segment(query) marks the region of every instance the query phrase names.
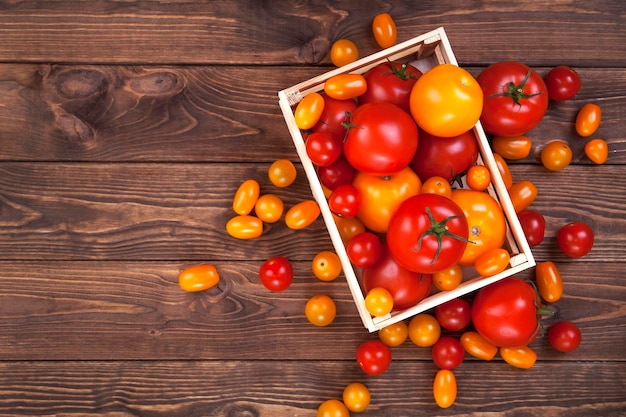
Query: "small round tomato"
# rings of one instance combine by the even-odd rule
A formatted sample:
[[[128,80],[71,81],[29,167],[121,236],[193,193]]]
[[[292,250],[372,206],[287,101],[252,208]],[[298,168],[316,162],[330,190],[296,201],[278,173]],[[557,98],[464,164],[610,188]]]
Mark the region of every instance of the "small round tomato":
[[[412,90],[410,100],[410,109],[414,119],[421,128],[435,136],[448,137],[456,136],[468,131],[477,123],[481,115],[483,104],[483,93],[480,86],[474,77],[463,68],[450,64],[441,64],[433,67],[424,73],[418,80]]]
[[[478,256],[475,261],[474,266],[478,274],[484,277],[488,277],[493,276],[505,270],[510,262],[510,254],[505,248],[495,248],[487,251]]]
[[[464,348],[459,340],[451,336],[443,336],[432,346],[431,351],[432,357],[435,364],[438,368],[451,370],[459,366],[463,362],[465,354]]]
[[[537,358],[537,354],[533,350],[527,346],[519,346],[515,347],[500,347],[500,354],[504,361],[510,365],[519,368],[524,369],[528,369],[532,367],[535,363]]]
[[[514,208],[515,212],[518,213],[524,210],[530,206],[535,200],[539,191],[532,181],[528,180],[523,180],[514,184],[508,189],[510,198]]]
[[[273,162],[270,166],[268,172],[268,176],[271,183],[276,186],[281,188],[286,187],[292,184],[295,180],[297,175],[297,171],[293,163],[286,159],[280,159]]]
[[[368,84],[366,92],[358,98],[359,104],[387,102],[396,105],[406,112],[410,114],[410,97],[412,88],[417,80],[423,73],[411,64],[392,61],[386,61],[375,66],[366,72],[364,76]]]
[[[335,253],[330,251],[321,251],[313,258],[312,267],[313,274],[319,279],[323,281],[331,281],[335,279],[340,275],[342,268],[339,256]]]
[[[450,198],[452,190],[450,183],[444,178],[440,176],[434,176],[429,178],[422,184],[421,193],[424,194],[437,194],[445,197]]]
[[[601,120],[602,113],[601,109],[598,105],[591,103],[587,103],[578,112],[575,123],[576,130],[579,135],[583,137],[588,137],[595,133],[599,127]]]
[[[341,185],[351,183],[355,177],[356,171],[352,165],[345,158],[342,153],[335,161],[326,166],[319,166],[317,172],[321,184],[331,190],[333,190]]]
[[[318,408],[316,415],[316,417],[350,417],[350,412],[344,403],[336,399],[330,399],[323,402]]]
[[[465,300],[460,298],[456,298],[439,305],[435,309],[435,315],[442,328],[453,331],[458,331],[464,329],[471,321],[471,304]]]
[[[285,223],[290,229],[297,230],[305,228],[314,222],[319,216],[321,212],[319,206],[315,200],[305,200],[296,204],[289,209],[285,215]]]
[[[404,321],[400,321],[386,326],[379,330],[378,334],[380,340],[388,346],[393,347],[402,345],[408,337],[408,326]]]
[[[357,349],[356,356],[357,361],[361,369],[367,374],[372,376],[379,375],[385,372],[391,364],[392,356],[390,348],[379,340],[370,340],[361,344]]]
[[[344,217],[355,217],[358,213],[360,208],[361,202],[359,191],[353,184],[343,184],[333,190],[332,191],[328,199],[328,204],[331,211],[335,214]]]
[[[597,138],[589,141],[585,144],[584,150],[586,155],[590,160],[596,164],[601,164],[605,163],[608,158],[608,146],[607,142],[602,139]]]
[[[313,132],[326,132],[331,133],[342,140],[345,136],[348,129],[343,125],[349,122],[349,116],[357,107],[358,105],[355,99],[340,100],[332,98],[325,94],[322,95],[325,102],[324,108],[317,124],[312,129]]]
[[[581,81],[577,72],[568,66],[562,65],[552,68],[545,77],[545,81],[548,91],[549,98],[554,101],[564,101],[572,98],[579,92],[581,85]]]
[[[336,316],[336,305],[334,301],[330,296],[323,294],[318,294],[310,298],[305,305],[305,316],[310,323],[316,326],[322,327],[327,326],[333,322]]]
[[[382,13],[375,16],[372,23],[372,30],[377,44],[382,48],[387,48],[392,46],[396,43],[397,37],[397,30],[396,25],[392,17],[387,13]]]
[[[330,51],[330,57],[331,61],[335,66],[340,67],[353,62],[357,60],[359,56],[359,52],[358,48],[354,42],[350,40],[346,39],[339,39],[332,44]]]
[[[226,232],[232,237],[244,240],[253,239],[259,237],[263,232],[263,222],[258,217],[250,215],[238,215],[231,218],[226,225]]]
[[[572,160],[572,150],[566,142],[561,140],[554,140],[545,145],[541,152],[541,161],[545,168],[552,171],[559,171],[569,166]]]
[[[337,160],[342,153],[343,145],[342,139],[332,133],[328,132],[319,131],[309,134],[306,140],[305,145],[306,152],[311,161],[318,166],[328,166]]]
[[[393,309],[393,298],[390,292],[384,288],[380,287],[375,287],[368,291],[364,301],[365,307],[370,314],[377,317],[384,316],[390,313]]]
[[[488,361],[494,358],[498,350],[498,347],[488,341],[477,332],[473,331],[469,331],[464,333],[463,333],[460,339],[464,349],[467,353],[477,358]]]
[[[333,76],[324,82],[324,91],[329,97],[341,100],[345,100],[355,98],[365,93],[367,86],[364,76],[356,73],[346,73]]]
[[[594,233],[592,228],[586,223],[581,221],[571,223],[567,224],[559,229],[557,233],[557,243],[561,251],[566,255],[573,258],[578,258],[586,255],[592,249],[594,242]]]
[[[450,370],[444,369],[440,369],[435,376],[433,384],[433,395],[437,405],[441,408],[449,408],[455,401],[457,394],[457,385],[454,373]]]
[[[255,179],[248,179],[239,186],[234,196],[232,204],[233,210],[240,215],[246,215],[250,213],[255,206],[257,200],[260,194],[260,185]]]
[[[546,223],[544,216],[540,213],[531,209],[525,209],[516,214],[519,220],[525,236],[530,247],[538,246],[544,239]]]
[[[461,267],[457,264],[440,271],[433,273],[433,283],[438,290],[443,291],[450,291],[455,289],[459,286],[462,281],[463,277],[463,271]]]
[[[307,95],[298,103],[294,112],[294,119],[299,129],[304,130],[311,129],[319,120],[325,105],[324,99],[320,93],[312,92]]]
[[[466,182],[469,188],[476,191],[483,191],[488,188],[488,187],[491,182],[491,175],[489,170],[486,166],[482,165],[472,165],[469,169],[466,175]]]
[[[350,384],[344,389],[342,397],[343,398],[343,402],[348,409],[353,412],[361,412],[365,410],[370,405],[371,396],[368,388],[362,383],[355,382]]]
[[[494,153],[493,155],[501,177],[502,177],[504,185],[507,190],[512,186],[513,182],[511,173],[507,163],[501,155]]]
[[[509,137],[499,136],[492,139],[492,149],[506,159],[511,160],[517,160],[525,158],[529,155],[532,148],[532,141],[529,137],[522,135],[517,136],[507,136]]]
[[[382,244],[380,238],[376,235],[370,232],[363,232],[352,237],[348,242],[346,246],[347,255],[353,265],[362,268],[367,268],[373,266],[378,260],[382,251]]]
[[[416,345],[420,347],[429,347],[435,344],[441,335],[441,326],[435,317],[427,313],[420,313],[411,319],[408,326],[409,339]]]
[[[579,327],[574,323],[567,321],[563,321],[553,324],[548,331],[548,342],[557,350],[564,353],[571,352],[578,348],[581,342],[582,336]]]
[[[364,225],[358,218],[354,217],[350,218],[333,215],[334,220],[342,240],[345,244],[350,241],[353,237],[367,231]]]
[[[284,204],[282,200],[278,195],[272,194],[265,194],[260,196],[256,202],[254,210],[257,217],[267,223],[274,223],[281,219],[284,209]]]
[[[538,291],[543,300],[550,303],[558,301],[561,297],[563,293],[563,283],[561,275],[558,268],[554,262],[548,261],[541,262],[536,265],[535,274],[536,282]]]
[[[278,292],[283,291],[289,287],[293,280],[293,269],[291,263],[287,258],[280,256],[276,256],[265,261],[261,266],[258,274],[261,282],[265,287],[271,291]]]
[[[206,290],[218,284],[220,278],[217,270],[215,266],[211,264],[200,264],[185,268],[180,273],[178,277],[179,285],[184,291],[191,292],[197,292]]]

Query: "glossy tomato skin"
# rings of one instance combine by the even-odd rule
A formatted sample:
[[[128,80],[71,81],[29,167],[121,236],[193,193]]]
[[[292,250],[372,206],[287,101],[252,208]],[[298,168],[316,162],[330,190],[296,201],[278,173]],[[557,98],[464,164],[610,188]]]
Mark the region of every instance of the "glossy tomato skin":
[[[320,215],[321,211],[319,206],[315,200],[304,200],[291,207],[285,214],[285,223],[290,229],[299,230],[307,227],[315,221]]]
[[[252,211],[260,194],[260,185],[255,179],[249,179],[240,184],[233,198],[232,207],[235,212],[240,215],[247,215]]]
[[[444,178],[449,182],[464,173],[468,168],[476,163],[478,155],[478,146],[476,138],[472,130],[450,137],[438,137],[421,130],[419,131],[419,143],[418,148],[411,162],[411,167],[423,182],[434,176],[439,176]]]
[[[314,164],[318,166],[328,166],[337,160],[343,151],[343,143],[341,138],[332,133],[319,131],[321,132],[313,132],[307,136],[305,144],[306,153]]]
[[[185,268],[180,273],[178,278],[181,289],[188,292],[197,292],[206,290],[218,284],[220,277],[218,272],[215,266],[211,264],[200,264]]]
[[[339,39],[332,44],[330,52],[330,57],[331,61],[335,66],[340,67],[347,64],[351,63],[357,60],[359,56],[359,52],[358,48],[354,42],[348,39]]]
[[[433,395],[437,405],[441,408],[448,408],[454,404],[457,394],[457,385],[455,375],[451,370],[445,369],[440,369],[436,374],[433,383]]]
[[[343,74],[335,75],[326,80],[324,84],[324,92],[330,97],[341,100],[345,100],[355,98],[365,93],[367,86],[364,76],[356,73],[345,73]]]
[[[362,370],[367,374],[371,376],[379,375],[385,372],[391,364],[392,358],[391,349],[379,340],[370,340],[361,344],[357,350],[356,355],[357,362]]]
[[[601,122],[602,111],[600,107],[593,103],[587,103],[578,112],[575,123],[575,127],[578,134],[583,137],[591,136],[598,129]]]
[[[358,98],[359,104],[388,102],[396,105],[408,113],[410,112],[410,97],[411,91],[416,81],[422,74],[422,72],[410,64],[398,62],[384,62],[374,67],[366,72],[365,77],[367,81],[368,87],[365,93]]]
[[[418,129],[410,115],[394,104],[388,103],[368,103],[359,106],[353,115],[350,127],[344,143],[344,154],[352,166],[359,171],[375,175],[391,175],[400,171],[409,165],[418,147]]]
[[[605,163],[608,158],[608,145],[606,141],[599,138],[588,140],[588,142],[585,145],[584,150],[586,155],[590,160],[596,164],[601,164]]]
[[[489,342],[499,347],[514,347],[528,345],[536,338],[540,328],[536,310],[541,304],[534,288],[528,283],[518,278],[508,277],[482,288],[478,291],[472,305],[472,321],[477,331]]]
[[[535,274],[537,289],[542,299],[549,303],[553,303],[559,300],[563,293],[563,281],[559,270],[556,264],[551,261],[545,261],[537,264],[535,270]]]
[[[358,106],[357,102],[353,99],[342,100],[333,98],[323,94],[322,96],[325,103],[323,110],[319,118],[319,120],[311,130],[314,132],[328,132],[333,134],[343,141],[347,130],[343,124],[349,122],[349,116]]]
[[[443,336],[432,346],[431,351],[432,357],[435,364],[438,368],[451,370],[459,366],[464,361],[465,352],[461,343],[457,338],[450,336]]]
[[[372,267],[378,260],[382,251],[382,242],[378,236],[370,232],[364,232],[356,235],[349,240],[346,246],[347,255],[353,265],[362,268]]]
[[[463,329],[468,326],[471,321],[471,304],[467,301],[461,298],[456,298],[439,305],[435,309],[435,314],[438,321],[443,328],[450,331],[458,331]]]
[[[517,136],[498,136],[492,139],[492,147],[494,151],[509,160],[517,160],[525,158],[529,155],[532,149],[532,141],[528,136],[521,135]]]
[[[467,245],[468,229],[467,221],[461,208],[450,199],[436,194],[420,194],[409,198],[402,203],[391,218],[387,232],[387,240],[390,251],[398,262],[406,268],[419,273],[430,274],[446,269],[457,263],[463,254]]]
[[[530,209],[525,209],[518,213],[517,214],[519,220],[526,238],[530,247],[538,246],[544,239],[546,223],[544,216],[537,211]]]
[[[510,365],[519,368],[524,369],[528,369],[532,367],[535,363],[537,358],[537,354],[528,346],[519,346],[515,347],[504,347],[500,348],[500,354],[504,361]]]
[[[304,130],[312,128],[318,121],[322,113],[325,103],[321,93],[313,92],[303,98],[298,104],[294,112],[294,119],[299,129]]]
[[[396,43],[397,37],[397,30],[396,25],[392,17],[387,13],[382,13],[375,16],[372,23],[372,31],[378,45],[382,48],[387,48],[392,46]]]
[[[574,323],[567,321],[563,321],[553,324],[548,331],[548,341],[557,350],[564,353],[571,352],[578,348],[581,342],[582,336],[579,327]]]
[[[591,251],[594,243],[594,233],[592,228],[586,223],[581,221],[573,222],[561,227],[557,233],[557,243],[561,251],[566,255],[573,258],[578,258],[584,256]]]
[[[563,65],[552,68],[545,77],[545,82],[548,90],[548,94],[550,99],[558,102],[568,100],[574,97],[579,92],[581,85],[581,81],[580,77],[576,71],[570,67]]]
[[[229,220],[226,225],[227,233],[232,237],[244,240],[253,239],[262,235],[263,231],[263,224],[262,220],[255,216],[251,215],[236,215]]]
[[[394,310],[403,310],[416,304],[427,296],[430,292],[432,285],[432,275],[426,274],[420,274],[409,270],[399,265],[390,253],[386,244],[383,244],[383,249],[377,262],[371,267],[363,269],[362,274],[362,284],[366,293],[372,289],[378,287],[386,288],[392,295],[394,303]]]
[[[358,190],[353,184],[343,184],[332,191],[332,192],[328,200],[329,207],[332,212],[340,216],[347,217],[355,217],[359,211],[361,203],[360,195]]]
[[[321,184],[331,190],[335,189],[341,185],[351,183],[355,177],[356,171],[352,165],[348,162],[342,153],[335,161],[326,166],[318,166],[317,173],[320,180]]]
[[[283,291],[291,285],[293,278],[293,269],[290,262],[286,257],[278,256],[269,259],[262,264],[259,270],[259,278],[264,286],[271,291],[278,292]]]
[[[546,112],[549,101],[548,91],[544,81],[538,73],[522,63],[514,61],[503,61],[489,65],[479,75],[477,80],[482,89],[484,97],[484,108],[480,119],[483,127],[487,132],[497,136],[516,136],[525,134],[539,124]]]
[[[477,332],[473,331],[467,331],[462,334],[460,339],[464,349],[467,353],[477,358],[489,361],[494,358],[498,350],[498,347],[488,341]]]

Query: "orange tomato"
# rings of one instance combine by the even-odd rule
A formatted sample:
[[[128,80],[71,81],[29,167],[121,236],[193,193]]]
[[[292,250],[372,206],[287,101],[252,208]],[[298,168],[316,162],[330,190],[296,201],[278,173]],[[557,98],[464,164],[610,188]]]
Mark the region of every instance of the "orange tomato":
[[[361,412],[365,410],[370,405],[371,395],[368,388],[363,384],[356,382],[350,384],[344,389],[342,397],[345,405],[350,411],[357,412]]]
[[[463,68],[450,64],[441,64],[433,67],[424,73],[413,86],[410,97],[410,110],[417,124],[424,130],[433,135],[441,137],[451,137],[460,135],[471,129],[478,121],[482,112],[483,100],[483,93],[481,87],[473,76]]]
[[[351,63],[357,60],[359,56],[359,52],[358,48],[355,43],[350,40],[346,39],[339,39],[332,44],[330,51],[330,57],[331,61],[335,66],[340,67],[347,64]]]
[[[215,266],[211,264],[200,264],[185,268],[180,273],[178,277],[179,285],[184,291],[195,292],[203,291],[217,285],[220,279],[219,274]]]
[[[316,326],[324,327],[330,324],[334,321],[336,314],[336,306],[334,300],[326,294],[319,294],[310,298],[305,305],[305,315],[310,323]]]
[[[370,290],[367,294],[364,301],[367,311],[373,316],[384,316],[388,314],[392,311],[393,307],[393,298],[390,292],[384,288],[380,287],[375,287]]]
[[[552,261],[546,261],[537,264],[535,271],[536,282],[538,291],[542,299],[543,299],[547,302],[552,303],[558,301],[561,297],[563,293],[563,281],[558,267]]]
[[[451,194],[452,190],[450,183],[444,178],[440,176],[434,176],[429,178],[422,184],[421,191],[422,194],[437,194],[449,198]]]
[[[494,153],[494,158],[500,174],[503,180],[505,186],[508,190],[510,188],[513,182],[511,173],[507,163],[501,155]]]
[[[276,223],[280,218],[284,210],[284,204],[281,198],[274,194],[265,194],[260,196],[256,202],[254,210],[257,217],[259,217],[263,222],[270,223]]]
[[[366,230],[364,224],[358,218],[354,217],[350,218],[337,216],[333,214],[333,218],[338,229],[340,235],[343,242],[346,243],[353,237],[363,232]]]
[[[488,341],[478,333],[474,331],[467,331],[461,335],[460,341],[466,352],[474,357],[488,361],[494,358],[498,350],[497,346]]]
[[[255,179],[248,179],[239,186],[233,198],[232,207],[235,212],[240,215],[245,215],[250,213],[254,207],[260,194],[260,185]]]
[[[341,262],[339,257],[336,253],[329,251],[321,251],[313,258],[312,265],[312,271],[317,278],[323,281],[332,281],[338,277],[342,270]]]
[[[607,142],[602,139],[597,138],[591,140],[586,143],[584,148],[586,156],[593,162],[597,164],[601,164],[605,163],[608,158],[608,146]]]
[[[297,175],[297,171],[293,163],[286,159],[280,159],[273,162],[270,166],[268,170],[268,175],[271,183],[277,187],[282,188],[286,187],[292,184],[295,180]]]
[[[311,92],[302,99],[297,105],[294,114],[295,122],[299,129],[304,130],[311,129],[318,122],[325,107],[325,101],[321,94],[315,92]]]
[[[381,341],[388,346],[393,347],[402,345],[408,337],[408,326],[404,321],[400,321],[393,324],[386,326],[379,330],[378,334]]]
[[[342,100],[351,99],[362,95],[367,90],[367,84],[363,75],[351,73],[346,74],[341,74],[330,77],[324,84],[324,92],[331,98]]]
[[[511,348],[503,347],[500,348],[500,354],[504,361],[513,366],[519,368],[524,369],[528,369],[532,367],[535,363],[537,358],[537,354],[533,350],[527,346],[520,346]]]
[[[483,277],[489,277],[497,274],[505,270],[510,261],[510,254],[506,249],[500,248],[496,248],[485,252],[476,258],[474,266],[477,272]]]
[[[421,182],[418,176],[410,167],[406,167],[398,173],[384,177],[358,172],[353,180],[353,184],[357,189],[361,198],[361,205],[357,217],[366,227],[375,232],[382,233],[387,231],[390,219],[402,202],[409,197],[419,194],[421,189]]]
[[[491,175],[489,170],[486,166],[482,165],[472,165],[468,170],[466,176],[466,182],[469,188],[476,191],[483,191],[488,188],[488,187],[491,182]]]
[[[285,223],[289,229],[300,230],[310,225],[318,218],[321,212],[320,208],[316,201],[312,200],[305,200],[299,203],[298,203],[290,208],[285,215]]]
[[[591,103],[586,103],[579,111],[576,118],[575,126],[578,134],[583,137],[587,137],[596,132],[600,125],[602,113],[601,109],[598,105]]]
[[[433,395],[437,405],[441,408],[447,408],[453,405],[455,401],[457,393],[457,385],[454,373],[450,370],[444,369],[440,369],[436,374],[433,384]]]
[[[375,16],[372,25],[373,34],[378,45],[382,48],[387,48],[392,46],[396,43],[397,37],[397,27],[392,17],[387,13],[382,13]]]
[[[316,417],[350,417],[350,412],[343,402],[336,399],[330,399],[323,402],[318,408],[316,415]]]
[[[263,229],[263,222],[258,217],[250,215],[236,215],[227,222],[226,227],[227,233],[232,237],[244,240],[252,239],[261,236]]]
[[[525,158],[529,155],[532,148],[532,141],[529,137],[522,135],[518,136],[506,137],[499,136],[492,139],[492,144],[493,151],[497,153],[506,159],[511,160],[517,160]]]
[[[440,337],[441,333],[441,326],[435,317],[427,313],[422,313],[413,317],[410,321],[408,327],[409,339],[416,345],[420,347],[429,347],[435,344]]]
[[[543,147],[541,154],[541,160],[544,167],[552,171],[559,171],[569,166],[572,160],[572,150],[566,142],[561,140],[556,140],[550,142]]]
[[[509,195],[516,213],[518,213],[522,211],[531,205],[537,197],[538,191],[536,187],[532,181],[528,180],[522,180],[512,185],[509,189]]]
[[[459,286],[462,281],[463,277],[463,272],[461,267],[457,263],[449,268],[433,273],[433,283],[438,290],[443,291],[450,291],[455,289]]]
[[[458,263],[461,266],[472,266],[478,257],[484,253],[496,248],[500,248],[504,242],[506,231],[506,223],[503,211],[498,202],[487,193],[473,190],[458,189],[452,191],[451,199],[462,209],[467,219],[469,231],[468,240],[473,243],[468,243],[462,256]]]

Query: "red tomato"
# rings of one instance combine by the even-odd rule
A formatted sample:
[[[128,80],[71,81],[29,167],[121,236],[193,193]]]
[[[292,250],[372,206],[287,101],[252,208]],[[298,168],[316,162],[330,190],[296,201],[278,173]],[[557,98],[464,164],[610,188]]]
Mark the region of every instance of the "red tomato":
[[[352,237],[348,242],[346,246],[347,255],[353,265],[362,268],[367,268],[373,266],[378,260],[382,251],[382,244],[380,238],[375,234],[368,232],[363,232]]]
[[[349,122],[349,114],[355,111],[358,105],[356,101],[352,99],[342,100],[333,98],[323,94],[322,96],[325,103],[324,108],[318,122],[312,129],[313,132],[328,132],[333,134],[343,141],[348,129],[342,124]]]
[[[211,264],[199,264],[186,268],[180,272],[178,279],[179,281],[179,285],[184,291],[193,292],[197,292],[206,290],[218,284],[220,278],[217,270],[215,266]]]
[[[582,337],[581,332],[577,325],[568,321],[563,321],[553,324],[548,331],[548,341],[556,350],[563,352],[570,352],[578,348],[581,342]]]
[[[538,73],[522,63],[511,61],[504,61],[492,64],[482,71],[477,80],[481,87],[484,95],[484,108],[480,119],[485,131],[497,136],[516,136],[524,134],[539,124],[546,112],[549,101],[548,92],[544,81]]]
[[[343,155],[342,153],[335,161],[327,166],[318,166],[317,173],[321,183],[323,185],[329,189],[332,190],[343,184],[351,183],[355,175],[356,171]]]
[[[464,348],[459,340],[451,336],[443,336],[432,346],[431,351],[432,357],[435,364],[438,368],[443,369],[451,370],[459,366],[463,362],[465,354]]]
[[[278,256],[269,259],[262,264],[259,271],[259,278],[264,286],[271,291],[278,292],[285,290],[291,285],[293,278],[293,269],[290,262],[286,257]]]
[[[468,224],[462,209],[450,199],[436,194],[420,194],[409,198],[403,202],[391,218],[387,232],[387,240],[390,251],[399,264],[412,271],[425,274],[429,274],[446,269],[457,263],[465,251],[469,231]]]
[[[410,114],[410,97],[411,91],[416,81],[423,74],[417,68],[409,64],[398,62],[384,62],[372,68],[365,73],[365,77],[368,85],[367,91],[358,98],[359,104],[388,102],[396,105]]]
[[[356,355],[357,362],[362,370],[367,374],[372,376],[379,375],[385,372],[391,364],[392,356],[390,348],[379,340],[370,340],[361,344],[357,350]]]
[[[313,163],[319,166],[328,166],[337,160],[343,151],[343,143],[341,138],[329,132],[313,132],[307,136],[305,144],[306,153]]]
[[[472,321],[475,328],[486,340],[499,347],[516,347],[530,344],[536,337],[540,328],[537,310],[541,304],[536,292],[532,285],[518,278],[508,277],[482,288],[478,291],[472,305]]]
[[[353,184],[343,184],[333,190],[328,200],[330,210],[337,215],[345,217],[353,217],[357,215],[360,209],[361,201],[359,191]]]
[[[372,289],[378,287],[386,288],[392,295],[394,302],[394,310],[403,310],[413,306],[425,298],[430,292],[432,285],[432,275],[416,273],[400,266],[391,255],[386,244],[383,244],[383,250],[377,262],[371,267],[363,269],[362,276],[362,283],[366,293]]]
[[[476,163],[478,155],[478,145],[474,132],[471,130],[456,136],[446,138],[434,136],[420,129],[419,134],[419,146],[410,165],[423,182],[434,176],[442,177],[449,182],[461,175],[471,166]]]
[[[522,227],[525,236],[530,247],[534,247],[540,244],[544,238],[546,222],[544,216],[540,213],[534,210],[526,209],[516,214],[517,215]]]
[[[584,222],[579,221],[577,222],[570,223],[560,228],[557,234],[557,243],[561,251],[566,255],[573,258],[578,258],[584,256],[592,249],[594,242],[594,233],[592,228]]]
[[[397,106],[390,103],[369,103],[359,106],[353,114],[348,133],[344,143],[344,153],[347,159],[354,168],[362,172],[381,176],[393,174],[400,171],[409,165],[416,151],[418,144],[418,130],[411,116]]]
[[[387,48],[392,46],[396,43],[397,37],[397,29],[393,18],[387,13],[382,13],[375,16],[372,23],[372,30],[377,44],[382,48]]]
[[[436,307],[435,310],[435,314],[438,321],[444,329],[452,331],[458,331],[464,329],[471,321],[471,304],[466,300],[459,298],[455,298]]]
[[[549,71],[545,78],[545,83],[547,87],[549,98],[554,101],[564,101],[572,98],[579,92],[581,85],[581,81],[577,72],[568,66],[561,65],[553,68]]]

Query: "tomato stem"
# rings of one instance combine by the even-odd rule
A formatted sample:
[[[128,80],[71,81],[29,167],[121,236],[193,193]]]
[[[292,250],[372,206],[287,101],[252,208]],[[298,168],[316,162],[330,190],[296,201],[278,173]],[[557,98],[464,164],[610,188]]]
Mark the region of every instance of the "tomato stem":
[[[391,61],[388,57],[387,60],[388,61],[391,68],[391,72],[387,72],[384,74],[393,74],[402,80],[416,79],[420,77],[419,76],[411,75],[412,74],[407,74],[407,71],[408,67],[406,63],[402,63],[400,67],[401,68],[397,68],[393,61]]]
[[[442,240],[444,236],[452,238],[468,243],[472,243],[471,241],[449,231],[446,225],[447,222],[459,216],[454,215],[446,217],[446,218],[439,222],[435,219],[429,207],[425,208],[431,224],[430,228],[422,233],[417,242],[417,253],[421,250],[422,239],[427,236],[434,236],[437,241],[437,250],[434,257],[431,261],[431,265],[437,260],[441,252],[443,244]]]
[[[529,98],[543,94],[543,91],[536,93],[530,94],[526,94],[523,90],[526,84],[530,77],[532,69],[529,69],[525,77],[519,85],[517,85],[512,81],[506,84],[506,91],[490,95],[488,98],[499,97],[508,97],[512,98],[515,104],[521,107],[520,99],[525,99]]]

